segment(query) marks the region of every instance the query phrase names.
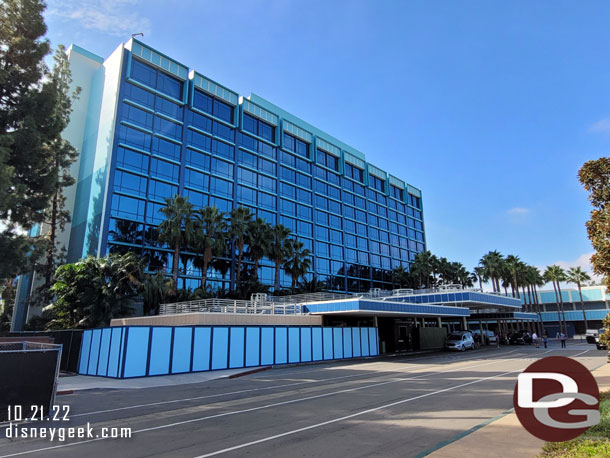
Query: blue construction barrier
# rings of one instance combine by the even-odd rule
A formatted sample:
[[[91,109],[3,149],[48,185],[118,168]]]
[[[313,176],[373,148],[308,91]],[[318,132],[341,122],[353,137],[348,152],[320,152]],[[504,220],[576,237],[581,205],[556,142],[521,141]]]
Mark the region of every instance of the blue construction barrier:
[[[273,365],[328,360],[346,359],[365,356],[379,355],[377,328],[371,327],[260,326],[125,326],[88,330],[83,332],[78,370],[78,374],[120,378],[126,378]]]

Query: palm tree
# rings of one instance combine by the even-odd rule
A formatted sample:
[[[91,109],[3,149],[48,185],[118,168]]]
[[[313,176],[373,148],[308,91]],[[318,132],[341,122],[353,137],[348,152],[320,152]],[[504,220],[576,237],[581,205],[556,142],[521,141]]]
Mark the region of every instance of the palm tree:
[[[171,280],[168,280],[162,272],[158,272],[153,275],[147,275],[142,284],[142,296],[144,308],[144,315],[156,315],[159,311],[159,305],[166,301],[171,285]]]
[[[438,258],[429,251],[424,251],[416,254],[411,265],[411,272],[418,277],[418,281],[417,288],[421,288],[423,279],[426,288],[430,288],[431,278],[439,262]]]
[[[176,295],[179,264],[179,258],[180,250],[190,246],[194,240],[196,229],[195,231],[194,211],[192,206],[185,197],[176,194],[173,198],[165,198],[166,206],[158,210],[165,216],[165,220],[159,225],[159,241],[163,243],[167,243],[174,251],[172,262],[172,277],[173,281],[170,295]]]
[[[482,291],[483,290],[483,286],[482,285],[483,281],[487,282],[488,278],[487,279],[486,275],[484,267],[478,266],[473,269],[473,273],[476,277],[479,283],[479,287]]]
[[[303,242],[293,239],[288,239],[286,242],[286,258],[283,266],[286,273],[291,276],[291,289],[294,294],[296,285],[300,278],[304,278],[311,266],[312,261],[310,250],[305,248]]]
[[[508,255],[505,259],[505,265],[509,274],[511,275],[511,287],[514,298],[516,293],[516,298],[520,298],[517,279],[518,272],[522,264],[518,256],[512,255]]]
[[[493,290],[495,292],[501,292],[500,283],[504,269],[504,259],[501,253],[496,250],[487,253],[480,259],[479,263],[484,270],[485,277],[491,279]]]
[[[567,325],[565,319],[565,313],[563,305],[563,301],[561,293],[560,284],[561,281],[565,281],[566,278],[564,270],[558,265],[547,266],[547,267],[543,275],[544,279],[548,282],[552,282],[556,298],[557,304],[561,313],[560,318],[560,331],[563,324],[563,331],[567,337]]]
[[[271,244],[271,234],[272,228],[266,221],[259,217],[249,222],[246,231],[246,242],[248,246],[247,256],[254,262],[253,275],[252,282],[258,282],[258,269],[260,262],[264,257],[269,255]]]
[[[566,277],[567,281],[572,283],[576,283],[578,287],[581,306],[585,328],[585,332],[588,328],[588,324],[586,318],[585,307],[582,294],[582,283],[591,280],[591,277],[584,271],[579,267],[573,267],[569,269]]]
[[[195,243],[196,250],[199,255],[195,261],[201,269],[201,287],[204,292],[206,287],[208,267],[213,258],[224,252],[226,246],[227,226],[224,213],[215,206],[209,207],[196,210],[197,232],[197,237]]]
[[[269,257],[275,266],[274,288],[277,293],[281,288],[280,281],[280,268],[286,258],[287,253],[287,245],[291,242],[287,242],[291,233],[291,230],[280,224],[273,226],[271,232],[271,241],[269,253]]]
[[[238,252],[235,279],[235,285],[239,285],[241,274],[243,257],[246,240],[246,232],[253,215],[249,208],[240,206],[232,209],[229,216],[230,232],[230,236],[231,242],[235,244]]]
[[[398,288],[402,288],[406,287],[409,283],[410,279],[410,272],[401,265],[392,270],[392,280],[394,284],[398,286]]]

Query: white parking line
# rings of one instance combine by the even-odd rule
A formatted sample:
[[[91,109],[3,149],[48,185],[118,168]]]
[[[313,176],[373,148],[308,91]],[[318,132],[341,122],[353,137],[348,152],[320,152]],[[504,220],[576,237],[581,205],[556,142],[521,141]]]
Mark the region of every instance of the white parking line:
[[[317,428],[374,412],[405,403],[417,400],[453,390],[466,386],[489,380],[522,371],[522,370],[506,372],[495,376],[487,377],[433,392],[405,399],[345,416],[301,428],[296,429],[282,433],[224,449],[195,457],[196,458],[205,458],[222,454],[266,442],[283,437],[305,431]]]
[[[248,389],[202,396],[163,401],[116,408],[89,412],[71,415],[71,418],[120,411],[128,410],[137,408],[150,407],[175,403],[180,402],[186,402],[225,396],[230,395],[239,394],[283,388],[307,384],[324,382],[357,377],[373,377],[376,375],[366,374],[349,374],[351,375],[340,376],[316,380],[312,380],[272,386]],[[465,358],[454,362],[471,361],[478,358]],[[507,355],[519,351],[514,349],[513,351],[502,354]]]
[[[174,427],[201,421],[251,412],[289,404],[341,394],[384,385],[406,381],[415,380],[429,377],[433,374],[441,374],[459,371],[475,367],[479,367],[504,361],[497,360],[465,367],[455,368],[448,370],[422,374],[421,376],[393,379],[387,381],[354,388],[340,390],[332,392],[279,402],[251,408],[228,412],[176,422],[168,424],[132,431],[132,435],[139,433],[152,431]],[[62,448],[104,440],[107,438],[97,438],[88,440],[24,451],[0,456],[0,458],[6,458]],[[477,382],[476,380],[459,386],[465,386]],[[501,374],[490,378],[495,378],[506,374]],[[419,396],[424,398],[430,394]],[[447,391],[447,389],[439,391],[440,392]],[[420,398],[417,397],[412,400]]]

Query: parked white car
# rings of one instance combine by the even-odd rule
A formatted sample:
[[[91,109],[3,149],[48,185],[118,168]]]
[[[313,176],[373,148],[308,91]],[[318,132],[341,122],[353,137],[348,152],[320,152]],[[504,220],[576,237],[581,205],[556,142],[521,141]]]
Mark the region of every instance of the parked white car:
[[[445,342],[445,349],[450,350],[454,350],[465,351],[468,349],[474,349],[475,345],[472,333],[469,331],[462,331],[460,332],[455,332],[448,335]]]

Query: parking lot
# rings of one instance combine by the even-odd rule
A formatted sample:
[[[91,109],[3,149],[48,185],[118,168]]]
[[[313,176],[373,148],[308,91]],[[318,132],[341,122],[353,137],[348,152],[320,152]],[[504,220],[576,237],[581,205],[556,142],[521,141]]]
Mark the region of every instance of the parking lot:
[[[517,375],[537,358],[555,355],[571,356],[592,370],[606,363],[608,352],[596,350],[592,344],[572,343],[564,351],[554,342],[547,349],[530,346],[511,346],[453,353],[444,353],[278,368],[234,379],[220,379],[203,383],[133,390],[90,390],[57,397],[57,403],[70,406],[69,423],[45,422],[38,426],[76,426],[90,423],[95,432],[104,428],[131,428],[132,438],[103,439],[72,439],[61,442],[44,439],[0,438],[0,458],[12,456],[77,457],[204,457],[222,455],[229,457],[248,456],[390,456],[411,457],[422,456],[481,424],[512,409],[512,393]]]

